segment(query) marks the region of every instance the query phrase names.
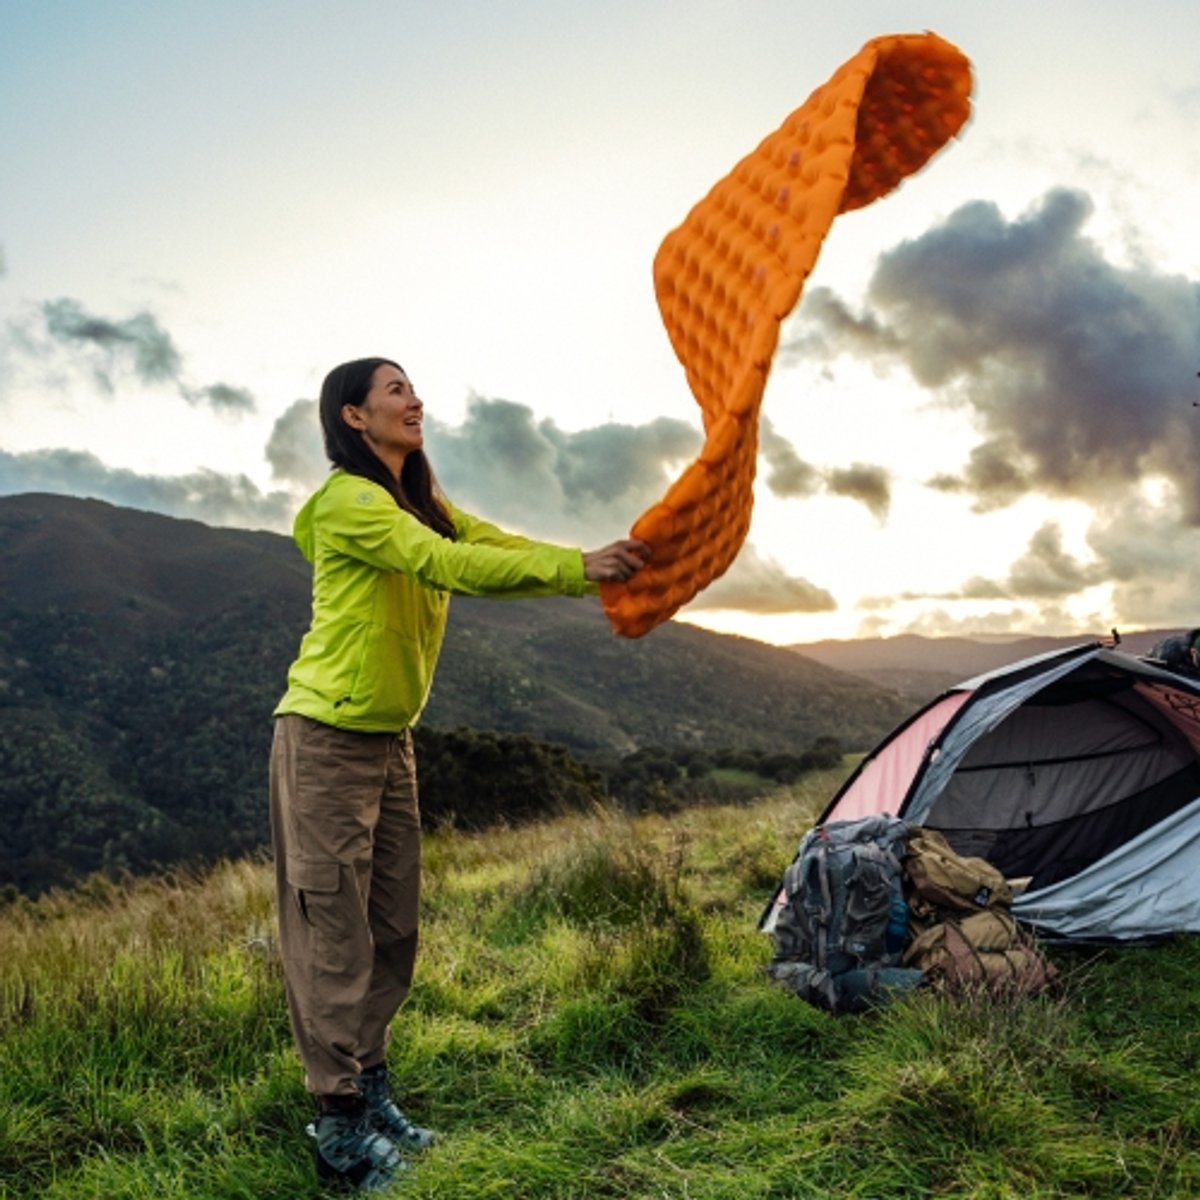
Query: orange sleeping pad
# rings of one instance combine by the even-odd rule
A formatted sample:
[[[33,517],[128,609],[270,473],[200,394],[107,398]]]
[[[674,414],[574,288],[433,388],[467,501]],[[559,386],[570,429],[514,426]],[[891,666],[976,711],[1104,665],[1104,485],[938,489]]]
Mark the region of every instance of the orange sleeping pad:
[[[965,124],[970,113],[971,69],[963,53],[934,33],[873,38],[706,195],[664,240],[654,260],[654,284],[663,321],[702,414],[706,444],[661,500],[635,521],[630,534],[650,544],[653,559],[627,583],[601,585],[604,608],[616,632],[639,637],[669,617],[727,569],[740,550],[750,524],[757,453],[758,413],[783,318],[792,311],[835,216],[878,200],[919,168]]]

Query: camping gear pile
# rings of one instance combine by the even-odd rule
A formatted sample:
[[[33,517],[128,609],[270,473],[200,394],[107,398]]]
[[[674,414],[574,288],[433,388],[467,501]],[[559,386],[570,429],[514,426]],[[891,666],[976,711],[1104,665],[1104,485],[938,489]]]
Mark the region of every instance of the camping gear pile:
[[[1012,888],[1003,875],[983,859],[958,856],[937,830],[917,828],[910,834],[904,868],[910,890],[909,907],[916,935],[904,952],[904,964],[922,971],[923,981],[959,990],[979,988],[994,993],[1036,994],[1054,983],[1058,973],[1038,949],[1035,940],[1021,928],[1011,913]]]
[[[938,986],[956,991],[998,994],[1034,994],[1053,984],[1057,972],[1011,915],[1012,889],[1002,875],[983,859],[958,856],[938,831],[909,827],[893,817],[882,815],[820,825],[808,833],[760,927],[774,935],[776,954],[768,969],[773,978],[811,1003],[834,1013],[858,1012],[920,986]]]
[[[922,983],[1035,992],[1050,983],[1054,973],[1033,941],[1099,944],[1155,939],[1180,931],[1200,932],[1200,679],[1096,643],[1032,658],[965,682],[920,709],[862,762],[808,834],[759,926],[776,940],[771,975],[821,1007],[852,1012]],[[897,889],[909,923],[901,939]],[[897,863],[885,880],[881,865],[889,857]],[[934,876],[962,875],[953,886]]]

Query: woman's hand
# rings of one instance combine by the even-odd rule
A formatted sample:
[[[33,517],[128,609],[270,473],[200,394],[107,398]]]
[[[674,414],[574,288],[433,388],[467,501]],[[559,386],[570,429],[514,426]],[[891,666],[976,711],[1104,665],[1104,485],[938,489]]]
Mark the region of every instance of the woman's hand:
[[[583,553],[585,576],[587,580],[594,582],[625,582],[640,570],[650,558],[650,546],[639,539],[623,539],[597,550]]]

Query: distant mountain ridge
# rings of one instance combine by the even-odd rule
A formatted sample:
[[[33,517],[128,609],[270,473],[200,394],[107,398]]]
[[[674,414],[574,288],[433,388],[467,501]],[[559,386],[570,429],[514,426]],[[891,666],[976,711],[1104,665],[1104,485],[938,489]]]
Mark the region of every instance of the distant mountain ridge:
[[[985,635],[933,638],[907,633],[893,637],[836,640],[791,644],[788,649],[827,666],[865,678],[913,699],[928,699],[961,682],[1029,657],[1111,636],[1111,631],[1098,630],[1094,636]],[[1120,649],[1135,655],[1148,653],[1154,644],[1179,630],[1163,629],[1120,633]]]
[[[273,533],[211,527],[196,521],[169,517],[92,500],[55,495],[27,494],[0,498],[0,604],[5,609],[79,611],[91,614],[123,641],[162,619],[187,620],[205,616],[229,603],[232,594],[308,595],[308,567],[289,540]]]
[[[594,600],[495,601],[456,597],[434,691],[423,719],[438,726],[461,724],[535,734],[583,751],[708,741],[768,748],[789,740],[805,743],[819,736],[840,736],[849,748],[864,748],[903,714],[890,692],[765,644],[673,622],[637,642],[615,637]],[[88,500],[52,495],[0,496],[0,618],[43,613],[85,622],[96,638],[92,648],[98,656],[148,655],[160,638],[236,617],[242,639],[248,625],[258,625],[272,652],[259,645],[256,655],[271,704],[284,689],[286,670],[309,619],[310,570],[290,539],[273,533],[221,528]],[[0,699],[23,684],[12,663],[22,648],[0,642]]]

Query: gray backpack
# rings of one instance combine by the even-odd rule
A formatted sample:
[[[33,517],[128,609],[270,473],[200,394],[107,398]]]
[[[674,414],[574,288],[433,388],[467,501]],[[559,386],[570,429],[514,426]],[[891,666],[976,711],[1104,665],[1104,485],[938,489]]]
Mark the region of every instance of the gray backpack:
[[[816,1006],[838,1013],[861,1011],[919,983],[923,972],[899,966],[908,937],[908,911],[903,894],[901,860],[905,853],[907,829],[903,821],[884,815],[820,825],[803,836],[795,859],[785,873],[775,910],[760,926],[773,934],[776,952],[768,970],[770,976]]]

